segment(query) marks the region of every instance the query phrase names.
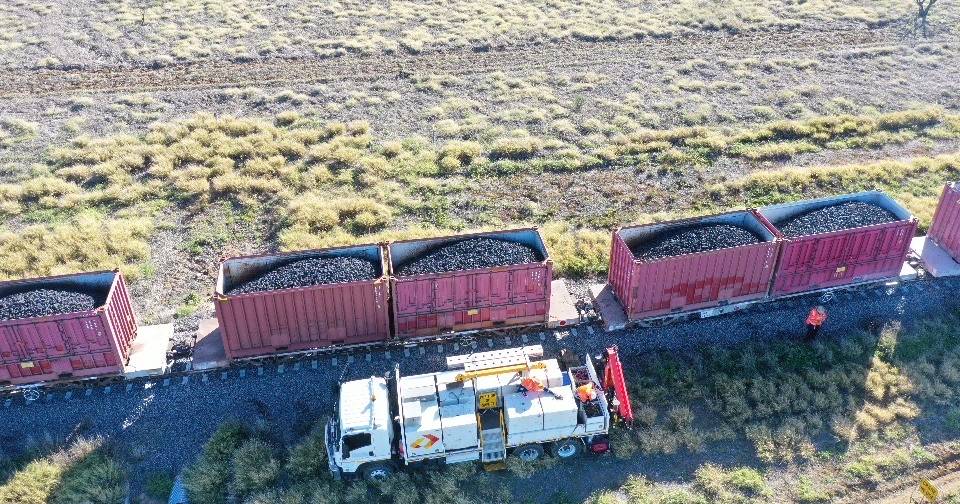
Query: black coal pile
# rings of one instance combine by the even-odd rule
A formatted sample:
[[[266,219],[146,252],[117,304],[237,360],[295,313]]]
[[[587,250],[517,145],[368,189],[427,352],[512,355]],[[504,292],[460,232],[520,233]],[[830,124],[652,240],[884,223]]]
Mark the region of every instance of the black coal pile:
[[[792,217],[775,223],[776,227],[787,237],[802,236],[836,231],[891,222],[899,220],[894,214],[877,205],[861,202],[848,202],[819,209]]]
[[[97,306],[93,296],[78,292],[55,289],[37,289],[16,293],[0,298],[0,320],[10,320],[77,312],[92,310]]]
[[[681,255],[715,250],[757,243],[761,242],[761,238],[747,229],[737,226],[725,224],[715,224],[684,227],[667,231],[648,240],[632,245],[631,250],[636,258],[643,260],[654,260]]]
[[[397,275],[406,276],[476,269],[538,262],[543,259],[537,250],[522,244],[503,240],[483,237],[467,239],[434,250],[398,268]]]
[[[225,294],[231,295],[319,285],[359,281],[372,280],[376,278],[376,269],[374,264],[368,260],[351,257],[329,257],[327,258],[314,258],[299,260],[275,268],[249,282],[240,285],[230,290]]]

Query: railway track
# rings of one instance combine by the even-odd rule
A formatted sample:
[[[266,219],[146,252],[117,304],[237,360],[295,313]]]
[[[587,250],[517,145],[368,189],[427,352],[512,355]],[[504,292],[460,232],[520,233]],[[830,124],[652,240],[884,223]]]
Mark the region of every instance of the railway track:
[[[464,75],[495,72],[533,72],[537,70],[563,68],[575,69],[608,63],[641,62],[668,59],[683,60],[697,58],[709,53],[763,56],[780,54],[791,57],[824,53],[830,54],[902,44],[904,39],[898,27],[872,30],[805,30],[750,32],[732,35],[722,32],[711,32],[660,38],[620,41],[573,41],[561,43],[531,43],[484,51],[465,49],[409,55],[346,56],[335,58],[278,58],[240,62],[207,61],[154,68],[142,67],[105,66],[63,70],[47,69],[9,69],[0,81],[0,97],[7,98],[55,96],[77,93],[167,91],[213,89],[217,88],[345,81],[372,82],[386,80],[406,79],[413,75],[445,74]]]
[[[262,367],[310,362],[322,358],[333,358],[362,355],[374,352],[384,352],[447,344],[456,344],[462,347],[479,346],[474,344],[481,339],[492,341],[497,338],[511,338],[534,334],[547,330],[546,324],[533,325],[445,334],[434,336],[391,340],[345,346],[334,346],[308,350],[236,359],[225,366],[201,369],[168,364],[168,370],[161,374],[131,378],[127,378],[122,375],[108,375],[78,379],[73,379],[24,385],[13,385],[0,388],[0,401],[19,396],[29,402],[36,401],[46,393],[61,392],[129,385],[142,387],[151,382],[181,379],[185,377],[244,369],[249,370]]]

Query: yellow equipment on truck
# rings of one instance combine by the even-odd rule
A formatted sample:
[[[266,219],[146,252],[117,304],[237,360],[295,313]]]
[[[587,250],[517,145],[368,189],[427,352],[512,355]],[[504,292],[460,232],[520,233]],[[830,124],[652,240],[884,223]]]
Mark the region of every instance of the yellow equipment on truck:
[[[500,464],[510,454],[531,463],[547,453],[564,460],[577,456],[586,449],[600,454],[609,448],[610,407],[605,393],[586,395],[576,393],[583,385],[602,392],[602,382],[589,355],[578,365],[562,369],[557,359],[545,359],[540,345],[448,357],[446,371],[401,377],[397,367],[390,378],[377,377],[341,383],[337,411],[326,428],[329,468],[335,476],[347,478],[358,476],[368,480],[383,480],[401,467],[428,462],[451,463],[477,461],[487,464]],[[543,387],[529,387],[532,382]]]

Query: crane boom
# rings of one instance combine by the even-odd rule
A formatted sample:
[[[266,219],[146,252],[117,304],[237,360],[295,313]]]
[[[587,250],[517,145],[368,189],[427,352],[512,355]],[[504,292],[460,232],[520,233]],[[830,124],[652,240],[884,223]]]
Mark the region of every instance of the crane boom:
[[[459,382],[469,381],[479,377],[495,375],[503,373],[527,371],[533,369],[546,369],[546,364],[543,362],[534,362],[532,363],[519,364],[513,365],[496,367],[463,372],[456,375],[455,379]]]

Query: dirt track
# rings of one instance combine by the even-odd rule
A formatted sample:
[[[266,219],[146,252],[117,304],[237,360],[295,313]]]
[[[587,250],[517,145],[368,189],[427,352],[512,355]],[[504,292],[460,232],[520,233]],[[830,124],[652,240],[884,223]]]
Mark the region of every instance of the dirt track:
[[[949,493],[956,493],[960,488],[960,454],[952,447],[952,443],[927,448],[937,456],[937,461],[925,466],[921,466],[900,478],[882,483],[876,488],[859,492],[853,492],[840,498],[837,502],[850,504],[868,502],[874,502],[878,504],[908,504],[912,502],[927,502],[920,494],[918,488],[920,479],[925,478],[931,481],[940,491],[941,499]]]
[[[601,64],[607,61],[671,59],[684,60],[720,53],[742,56],[749,55],[778,54],[793,58],[822,53],[837,53],[903,43],[903,37],[898,28],[867,30],[756,32],[733,35],[722,32],[672,38],[601,42],[570,42],[561,44],[516,46],[483,52],[457,51],[411,55],[352,56],[328,59],[274,59],[243,62],[203,62],[154,68],[140,67],[93,67],[65,70],[37,69],[8,71],[0,81],[0,97],[39,96],[86,92],[117,91],[132,92],[213,88],[284,83],[324,82],[341,80],[368,81],[402,78],[410,75],[440,73],[459,75],[500,71],[534,71],[547,68],[582,66],[586,63]]]

